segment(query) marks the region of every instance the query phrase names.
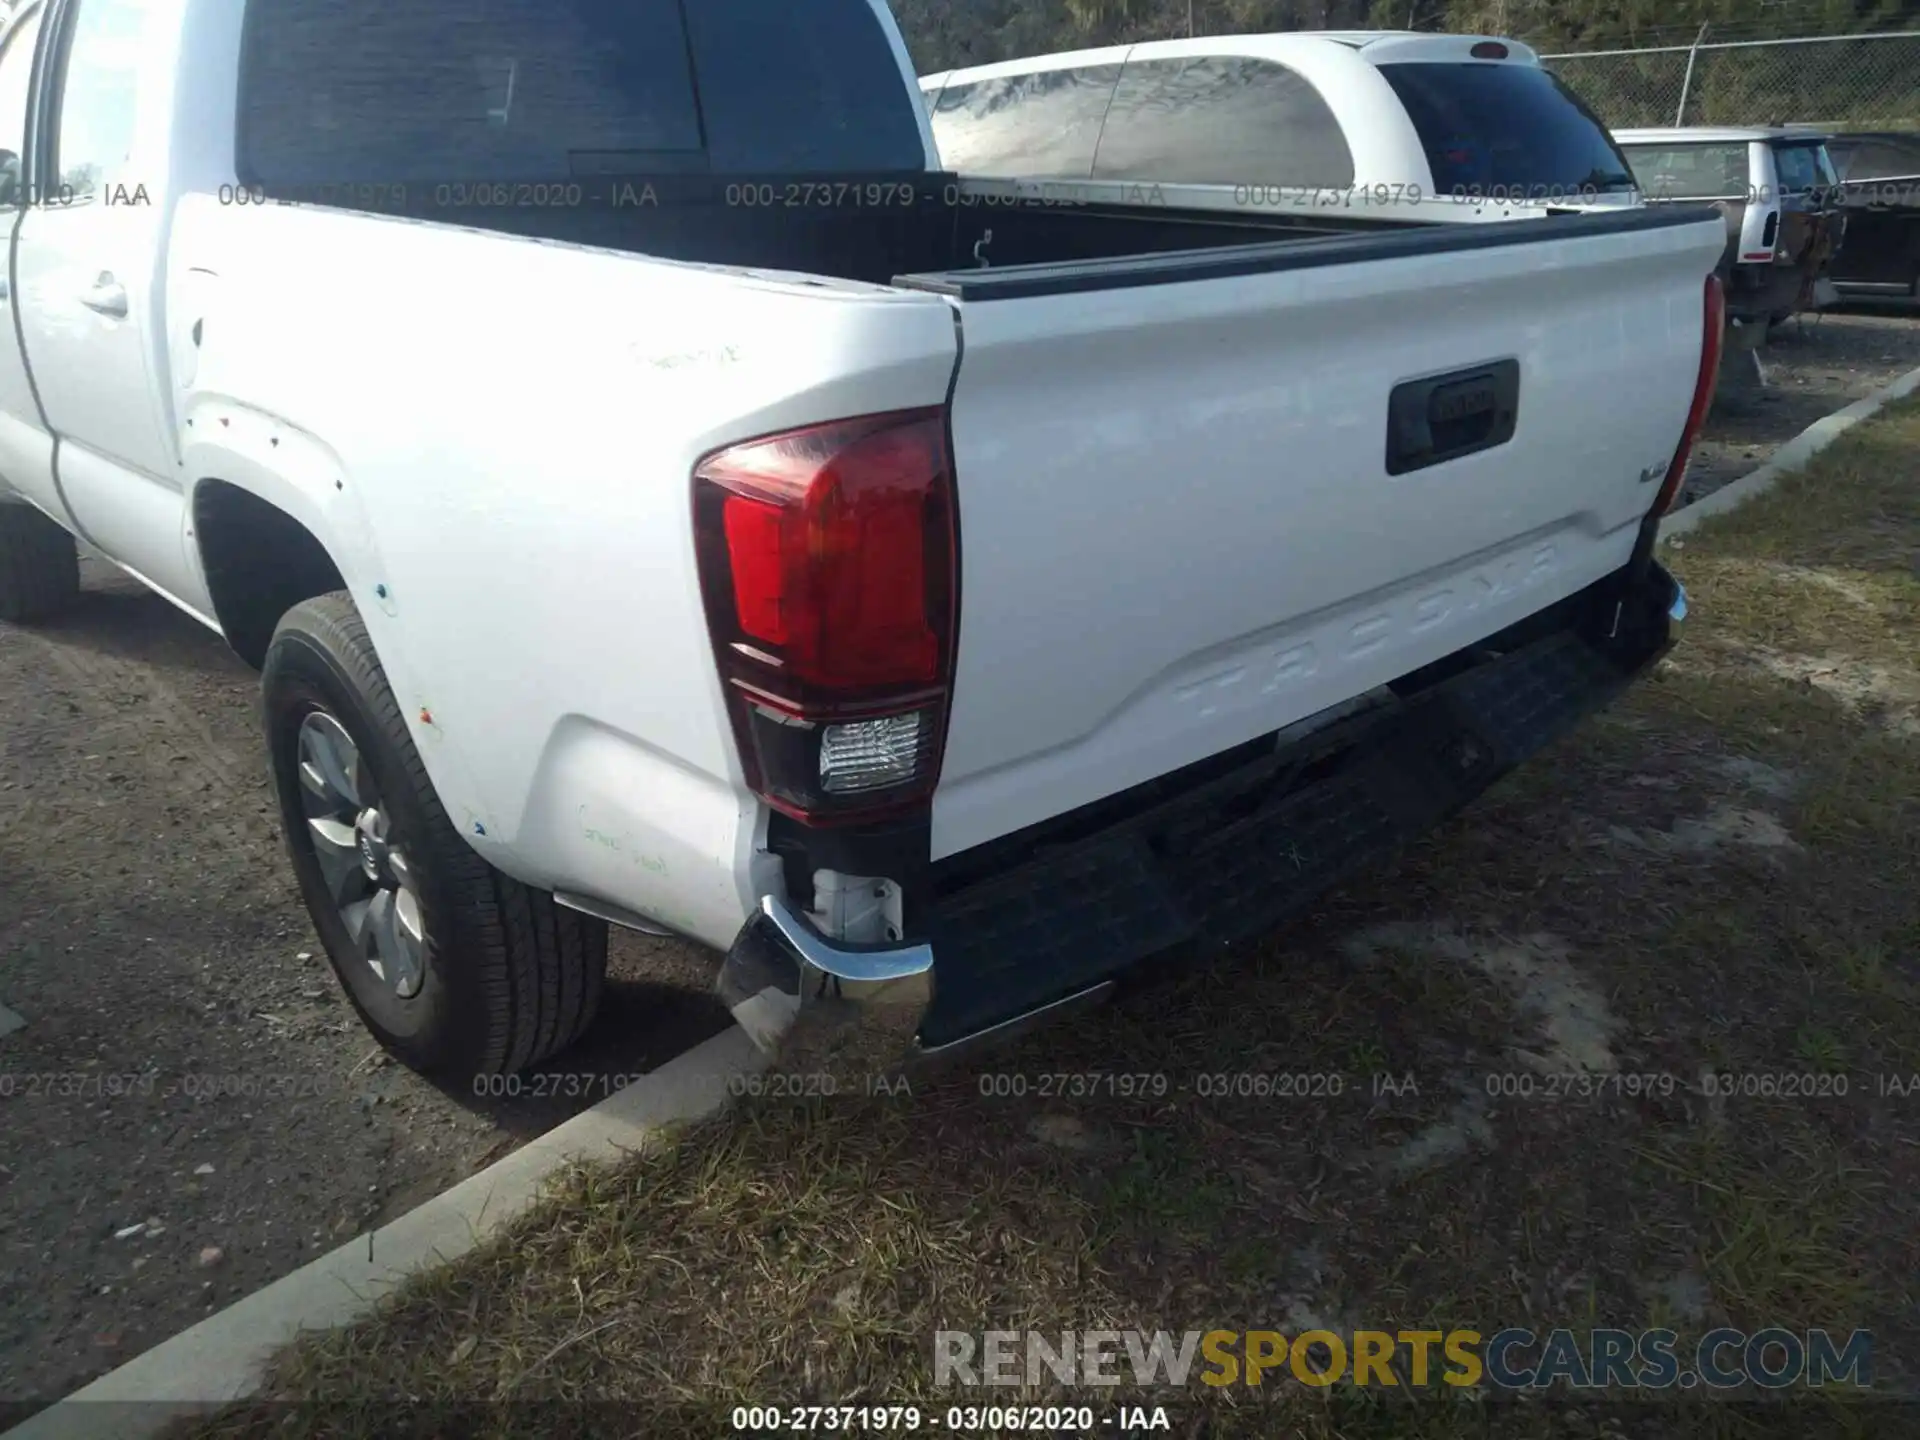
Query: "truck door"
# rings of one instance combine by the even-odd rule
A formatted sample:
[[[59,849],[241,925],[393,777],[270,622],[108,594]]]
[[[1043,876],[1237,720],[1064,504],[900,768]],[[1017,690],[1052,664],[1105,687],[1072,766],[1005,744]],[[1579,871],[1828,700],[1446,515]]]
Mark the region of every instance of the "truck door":
[[[10,191],[0,209],[0,227],[4,227],[4,248],[0,250],[0,484],[27,498],[54,517],[66,523],[69,518],[53,478],[53,441],[43,423],[24,359],[13,301],[13,240],[21,212],[26,125],[36,47],[44,8],[35,4],[15,14],[0,33],[0,176],[0,190]]]
[[[33,145],[34,195],[19,224],[13,265],[25,351],[47,421],[59,441],[56,463],[60,488],[81,531],[111,558],[204,619],[213,609],[190,540],[179,456],[163,402],[167,363],[161,312],[173,55],[177,40],[178,8],[151,0],[80,0],[60,13],[43,89],[51,98]]]

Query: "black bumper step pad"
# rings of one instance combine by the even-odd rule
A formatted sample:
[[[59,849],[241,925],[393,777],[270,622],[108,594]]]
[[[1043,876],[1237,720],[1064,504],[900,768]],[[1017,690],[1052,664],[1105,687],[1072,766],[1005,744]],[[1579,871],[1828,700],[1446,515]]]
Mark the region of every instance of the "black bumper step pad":
[[[1386,716],[1362,715],[1309,738],[1317,755],[1336,754],[1329,774],[1324,757],[1309,784],[1265,798],[1230,824],[1208,825],[1223,805],[1219,786],[947,897],[933,919],[934,999],[920,1033],[924,1046],[950,1044],[1107,979],[1147,957],[1187,941],[1222,945],[1263,935],[1337,881],[1422,834],[1624,689],[1633,676],[1569,631],[1481,664],[1421,694]],[[1163,843],[1198,829],[1202,837],[1186,849],[1160,854]],[[1270,765],[1249,776],[1248,794],[1271,782]]]

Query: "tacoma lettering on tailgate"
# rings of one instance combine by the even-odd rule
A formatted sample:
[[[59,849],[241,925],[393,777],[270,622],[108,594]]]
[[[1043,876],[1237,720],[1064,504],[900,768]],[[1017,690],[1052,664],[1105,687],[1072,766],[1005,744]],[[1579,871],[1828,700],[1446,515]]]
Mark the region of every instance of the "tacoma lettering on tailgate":
[[[1528,553],[1511,555],[1451,580],[1440,587],[1410,596],[1348,624],[1341,633],[1338,653],[1341,660],[1358,660],[1385,649],[1398,633],[1410,638],[1541,584],[1559,568],[1559,546],[1546,541]],[[1237,695],[1267,699],[1315,676],[1320,668],[1320,652],[1315,640],[1292,643],[1265,659],[1250,656],[1178,687],[1172,694],[1180,705],[1197,707],[1200,716],[1211,716],[1232,707]],[[1257,673],[1266,675],[1256,691],[1238,688]]]

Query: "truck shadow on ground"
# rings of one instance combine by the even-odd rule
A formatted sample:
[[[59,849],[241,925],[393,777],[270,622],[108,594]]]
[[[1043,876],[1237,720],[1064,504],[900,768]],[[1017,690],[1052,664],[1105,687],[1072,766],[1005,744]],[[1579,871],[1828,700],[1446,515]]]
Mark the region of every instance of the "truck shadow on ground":
[[[66,782],[44,789],[57,768],[46,755],[33,791],[57,798],[62,810],[80,802],[72,784],[81,776],[109,807],[126,804],[132,792],[156,792],[168,826],[191,823],[200,842],[217,845],[234,880],[276,900],[264,931],[257,916],[224,924],[213,914],[174,915],[126,890],[170,879],[159,856],[127,857],[125,836],[94,835],[87,855],[36,854],[0,833],[0,855],[17,849],[12,875],[42,917],[50,911],[95,917],[79,948],[117,970],[110,934],[138,931],[143,943],[177,951],[184,979],[210,951],[229,953],[254,975],[252,1008],[293,1017],[292,1032],[339,1046],[343,1028],[359,1058],[358,1028],[285,879],[281,837],[257,743],[257,678],[216,633],[97,557],[85,556],[81,601],[68,612],[26,632],[43,642],[48,677],[74,702],[60,726],[91,755]],[[728,1026],[730,1018],[710,992],[714,958],[691,944],[613,931],[608,982],[598,1021],[565,1056],[511,1080],[431,1082],[448,1099],[518,1140],[543,1132]],[[103,871],[125,877],[107,914],[92,891]]]
[[[588,1033],[565,1053],[517,1076],[432,1081],[448,1098],[483,1117],[516,1140],[535,1138],[729,1027],[733,1020],[704,981],[651,977],[609,978],[597,1018]],[[624,937],[615,931],[614,947],[620,947]]]
[[[187,675],[252,685],[254,673],[229,649],[223,638],[166,600],[101,561],[88,558],[82,561],[83,590],[79,602],[63,614],[35,623],[30,629],[46,640],[105,659],[150,664]]]
[[[257,842],[251,901],[221,913],[197,902],[184,878],[133,865],[104,863],[85,877],[43,862],[28,837],[0,830],[0,860],[19,904],[0,905],[0,934],[10,998],[34,1023],[8,1041],[8,1068],[66,1072],[88,1067],[111,1035],[109,1068],[175,1079],[187,1075],[235,1076],[241,1094],[340,1090],[362,1105],[413,1104],[434,1092],[499,1132],[496,1154],[551,1129],[730,1026],[733,1020],[710,989],[714,960],[697,946],[613,932],[610,971],[596,1021],[584,1037],[559,1057],[515,1076],[453,1078],[416,1075],[381,1055],[361,1027],[294,898],[277,884],[278,847]],[[94,882],[117,871],[122,894],[103,908]],[[140,995],[139,1012],[103,1026],[100,1017],[124,1010],[119,995]],[[286,1077],[297,1073],[317,1077],[294,1086]]]
[[[257,677],[207,628],[97,560],[86,560],[79,604],[47,624],[0,626],[0,999],[27,1022],[0,1040],[0,1188],[14,1233],[35,1243],[8,1255],[6,1290],[23,1298],[0,1325],[0,1381],[14,1395],[63,1393],[205,1314],[208,1305],[258,1289],[335,1243],[395,1218],[729,1024],[710,992],[712,960],[694,947],[615,934],[605,999],[596,1027],[568,1055],[492,1094],[417,1077],[381,1053],[346,1001],[292,883],[260,738]],[[156,1240],[113,1237],[153,1216]],[[222,1255],[210,1270],[196,1259],[206,1246]]]

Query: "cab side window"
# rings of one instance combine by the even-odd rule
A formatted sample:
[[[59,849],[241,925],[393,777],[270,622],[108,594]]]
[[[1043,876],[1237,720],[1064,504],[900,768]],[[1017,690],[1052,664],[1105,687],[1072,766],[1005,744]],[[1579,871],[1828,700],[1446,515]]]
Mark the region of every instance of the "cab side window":
[[[1068,177],[1085,180],[1091,171],[1100,127],[1122,67],[1105,65],[1043,71],[947,85],[934,104],[931,121],[942,168],[963,174],[996,177]]]
[[[1344,186],[1354,181],[1353,160],[1337,119],[1310,80],[1277,63],[1237,55],[1127,62],[1100,137],[1093,178],[1152,181],[1169,184]]]
[[[54,168],[63,204],[94,196],[105,179],[123,174],[132,154],[136,130],[137,76],[142,34],[153,0],[81,0],[68,33],[55,132]]]
[[[24,153],[26,125],[31,76],[42,11],[37,8],[6,35],[0,54],[0,205],[13,206],[18,204],[21,157]]]

